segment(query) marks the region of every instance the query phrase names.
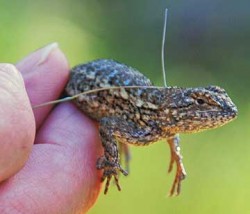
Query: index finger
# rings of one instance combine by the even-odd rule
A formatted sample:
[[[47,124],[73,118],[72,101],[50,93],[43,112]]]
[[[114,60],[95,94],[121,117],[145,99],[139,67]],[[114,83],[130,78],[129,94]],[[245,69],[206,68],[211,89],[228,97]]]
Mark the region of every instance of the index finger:
[[[45,47],[36,51],[17,63],[16,67],[19,69],[24,79],[26,89],[32,106],[39,104],[57,99],[63,91],[69,76],[69,66],[66,57],[58,47],[57,43],[52,43]],[[51,110],[53,106],[49,105],[38,109],[34,109],[34,113],[36,122],[36,128],[38,129],[48,115]]]

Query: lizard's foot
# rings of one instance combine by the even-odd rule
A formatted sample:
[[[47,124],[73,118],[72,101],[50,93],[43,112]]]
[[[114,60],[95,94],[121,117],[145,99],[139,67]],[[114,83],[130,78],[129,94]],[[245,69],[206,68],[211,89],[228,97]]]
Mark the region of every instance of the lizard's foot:
[[[112,176],[114,177],[115,183],[117,187],[118,190],[121,191],[121,188],[119,184],[119,172],[126,176],[129,174],[123,169],[122,168],[119,163],[113,162],[110,161],[105,158],[105,156],[103,156],[99,158],[96,165],[97,169],[103,169],[103,175],[101,179],[102,183],[106,178],[106,183],[105,187],[104,194],[107,194]]]
[[[174,163],[176,163],[176,167],[177,166],[175,178],[170,191],[169,195],[172,196],[175,194],[177,195],[180,193],[181,189],[181,184],[182,180],[184,180],[186,176],[186,172],[182,161],[182,157],[180,151],[179,140],[179,136],[177,135],[173,138],[168,139],[168,143],[170,147],[171,154],[171,158],[168,171],[169,173],[172,171]]]

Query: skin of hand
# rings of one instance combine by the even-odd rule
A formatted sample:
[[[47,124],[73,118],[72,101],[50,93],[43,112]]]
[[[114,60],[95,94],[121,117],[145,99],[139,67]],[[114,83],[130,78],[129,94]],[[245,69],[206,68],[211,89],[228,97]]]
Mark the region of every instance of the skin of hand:
[[[101,178],[100,172],[96,170],[96,160],[103,153],[99,137],[97,124],[83,114],[70,102],[62,103],[56,106],[46,106],[32,110],[32,106],[57,99],[63,91],[69,77],[69,69],[68,62],[55,42],[31,54],[19,62],[16,66],[8,64],[0,64],[0,159],[0,213],[22,213],[43,214],[86,213],[94,204],[99,194],[101,186],[100,182]]]

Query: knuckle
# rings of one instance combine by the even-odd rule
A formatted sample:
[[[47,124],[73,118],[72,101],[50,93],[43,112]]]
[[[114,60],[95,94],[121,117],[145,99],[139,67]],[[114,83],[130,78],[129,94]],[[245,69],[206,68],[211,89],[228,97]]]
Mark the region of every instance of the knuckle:
[[[0,70],[7,72],[14,70],[16,70],[16,68],[13,64],[7,63],[0,63]]]
[[[4,72],[6,75],[16,76],[19,76],[20,75],[18,71],[14,65],[9,63],[0,63],[0,71],[2,74],[0,75],[3,75]]]

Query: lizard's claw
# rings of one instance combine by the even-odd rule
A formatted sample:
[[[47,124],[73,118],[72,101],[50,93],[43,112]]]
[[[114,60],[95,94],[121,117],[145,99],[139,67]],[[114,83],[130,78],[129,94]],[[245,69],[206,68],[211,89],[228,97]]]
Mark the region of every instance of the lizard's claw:
[[[186,172],[184,166],[182,162],[182,157],[180,152],[179,139],[178,135],[177,135],[173,138],[168,139],[168,143],[170,147],[171,154],[171,158],[168,171],[169,173],[172,171],[174,163],[176,163],[176,168],[177,166],[175,178],[170,191],[169,195],[172,196],[175,194],[177,195],[180,193],[181,189],[181,184],[182,180],[184,180],[186,176]]]
[[[183,164],[180,160],[176,160],[176,164],[177,166],[175,178],[170,191],[169,195],[171,196],[175,195],[173,194],[179,195],[179,194],[181,191],[181,184],[182,180],[184,180],[186,176],[186,174]]]
[[[105,187],[104,194],[107,194],[112,176],[114,177],[115,183],[117,187],[118,190],[121,191],[121,188],[119,184],[119,172],[126,176],[129,174],[123,169],[122,168],[119,163],[111,162],[107,160],[104,156],[103,156],[99,158],[96,165],[97,167],[97,169],[103,169],[103,175],[101,179],[102,183],[106,178],[106,182]]]

